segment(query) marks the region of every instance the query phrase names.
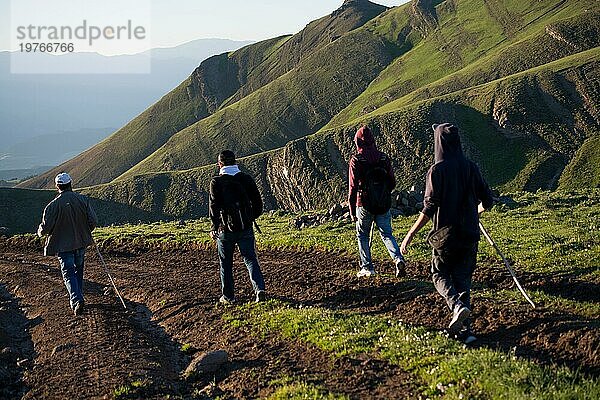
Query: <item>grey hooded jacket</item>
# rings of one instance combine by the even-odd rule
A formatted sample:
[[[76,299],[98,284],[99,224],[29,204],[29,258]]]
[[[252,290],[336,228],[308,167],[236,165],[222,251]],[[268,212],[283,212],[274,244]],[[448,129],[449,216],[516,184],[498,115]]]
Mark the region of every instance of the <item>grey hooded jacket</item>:
[[[46,241],[44,252],[45,255],[55,255],[61,252],[71,251],[86,247],[93,242],[91,233],[98,223],[96,215],[87,197],[71,191],[65,191],[60,193],[56,198],[47,205],[44,211],[41,224],[39,225],[38,232],[39,236],[49,235]]]

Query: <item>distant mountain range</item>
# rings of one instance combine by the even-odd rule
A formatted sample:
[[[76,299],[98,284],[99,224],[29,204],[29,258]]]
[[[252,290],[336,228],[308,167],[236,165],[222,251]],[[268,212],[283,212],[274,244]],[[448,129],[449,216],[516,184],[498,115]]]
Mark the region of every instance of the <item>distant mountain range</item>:
[[[419,0],[391,9],[363,0],[346,0],[338,10],[307,25],[301,32],[256,43],[233,52],[214,56],[201,63],[187,79],[104,141],[54,169],[20,185],[25,188],[48,188],[58,170],[69,170],[78,186],[93,186],[83,191],[96,199],[136,208],[158,219],[200,216],[206,214],[208,184],[218,152],[227,147],[239,153],[241,166],[255,175],[268,206],[298,210],[320,208],[342,200],[346,191],[347,161],[353,152],[352,135],[361,124],[369,124],[375,132],[379,146],[391,156],[401,188],[421,182],[433,159],[431,123],[450,121],[462,128],[465,152],[480,165],[490,183],[504,191],[567,188],[585,185],[600,185],[600,170],[597,161],[600,126],[600,2],[592,0],[523,0],[517,1]]]
[[[0,170],[33,168],[42,165],[58,165],[97,143],[158,99],[163,94],[174,87],[205,59],[213,55],[240,48],[250,43],[220,39],[200,39],[171,48],[158,48],[137,55],[108,57],[93,53],[76,53],[59,56],[49,55],[37,55],[32,62],[41,63],[48,66],[48,71],[69,68],[74,71],[84,71],[86,65],[94,65],[112,72],[118,66],[126,67],[150,60],[151,74],[11,74],[10,69],[10,52],[0,52],[0,165]],[[52,143],[63,143],[67,146],[61,150]],[[46,151],[38,151],[47,145]]]

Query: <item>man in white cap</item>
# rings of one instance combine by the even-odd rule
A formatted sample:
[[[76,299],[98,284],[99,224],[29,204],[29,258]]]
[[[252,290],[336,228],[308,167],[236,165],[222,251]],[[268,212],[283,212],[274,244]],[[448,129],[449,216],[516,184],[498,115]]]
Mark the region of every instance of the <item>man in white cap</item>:
[[[72,191],[72,180],[68,173],[59,173],[54,180],[59,193],[46,207],[37,234],[41,237],[47,235],[44,251],[45,256],[56,255],[60,263],[62,276],[70,298],[70,305],[75,315],[79,317],[83,312],[84,305],[83,288],[83,275],[85,250],[93,241],[91,231],[97,226],[97,217],[88,198]]]

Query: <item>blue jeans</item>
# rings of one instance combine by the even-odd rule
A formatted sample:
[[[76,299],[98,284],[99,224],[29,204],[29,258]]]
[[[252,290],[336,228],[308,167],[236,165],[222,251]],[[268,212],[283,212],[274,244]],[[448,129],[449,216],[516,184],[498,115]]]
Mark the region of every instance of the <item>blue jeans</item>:
[[[381,215],[374,215],[370,213],[363,207],[358,207],[356,216],[357,218],[356,227],[361,265],[362,269],[373,269],[370,247],[369,243],[370,239],[370,232],[373,221],[377,227],[381,238],[391,257],[395,261],[404,260],[396,240],[392,234],[391,215],[390,211]]]
[[[233,255],[236,245],[238,246],[244,262],[248,270],[252,285],[255,292],[265,290],[264,280],[256,254],[255,247],[255,240],[253,227],[240,232],[221,232],[217,240],[217,245],[220,262],[220,273],[222,293],[225,297],[231,300],[235,300],[234,291],[233,266]]]
[[[85,248],[81,248],[76,250],[58,253],[58,259],[60,264],[62,276],[69,295],[71,308],[74,307],[76,303],[84,301],[83,292],[83,278],[84,268]]]

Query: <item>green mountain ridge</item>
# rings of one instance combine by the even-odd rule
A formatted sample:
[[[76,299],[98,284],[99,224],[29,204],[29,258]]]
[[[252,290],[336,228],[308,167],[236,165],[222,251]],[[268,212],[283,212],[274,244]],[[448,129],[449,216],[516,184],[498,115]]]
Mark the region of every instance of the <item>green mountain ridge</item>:
[[[600,4],[594,1],[476,0],[417,1],[387,10],[365,0],[350,0],[334,13],[311,23],[297,35],[271,39],[204,61],[189,79],[107,140],[60,167],[74,173],[78,186],[107,182],[82,190],[102,202],[126,205],[152,220],[206,215],[208,181],[216,171],[213,165],[217,153],[228,146],[240,155],[242,166],[256,177],[268,207],[301,210],[327,207],[345,197],[348,160],[353,151],[352,136],[358,127],[367,122],[376,133],[379,147],[391,155],[401,189],[421,183],[432,160],[432,122],[453,121],[462,128],[466,153],[480,165],[490,183],[504,191],[571,188],[587,184],[598,186],[600,170],[594,162],[600,133]],[[24,183],[23,187],[46,187],[55,171]]]
[[[149,172],[186,169],[213,163],[215,155],[221,148],[233,148],[241,157],[284,146],[289,141],[314,133],[322,128],[352,121],[343,114],[352,103],[371,91],[374,85],[386,83],[386,96],[376,92],[374,98],[391,109],[394,99],[413,92],[412,75],[420,74],[419,89],[440,80],[466,63],[478,65],[482,55],[497,47],[497,42],[509,42],[503,30],[498,27],[497,37],[489,43],[485,35],[489,24],[475,25],[472,30],[484,38],[477,45],[488,50],[472,51],[472,43],[462,41],[466,26],[456,30],[455,12],[432,12],[441,22],[433,22],[415,11],[425,2],[417,2],[389,11],[314,53],[293,70],[241,100],[173,135],[165,145],[120,177],[123,178]],[[591,47],[598,44],[597,26],[599,21],[598,14],[581,10],[581,4],[566,4],[558,1],[553,4],[547,2],[533,10],[528,10],[529,19],[521,21],[527,28],[524,34],[533,32],[538,34],[526,41],[512,46],[507,57],[497,53],[487,68],[495,78],[546,63]],[[445,68],[434,61],[441,57],[447,61],[459,51],[468,52],[473,62],[464,57],[451,68]],[[477,69],[480,73],[472,79],[463,79],[462,88],[489,81],[489,76]],[[566,47],[546,32],[556,32],[555,36],[569,30],[574,31],[569,37],[573,46]],[[452,51],[436,50],[441,36],[457,43]],[[480,12],[470,12],[469,18],[483,20],[486,9],[474,7],[471,1],[465,4]],[[543,16],[553,22],[571,15],[577,11],[581,13],[553,25],[539,22]],[[407,59],[414,63],[424,60],[420,65],[402,66]],[[379,107],[375,101],[369,101],[370,106],[375,109]],[[442,24],[436,30],[430,29],[433,23]],[[513,40],[518,41],[520,36],[512,32]],[[361,57],[370,61],[374,59],[376,63],[361,61]],[[363,113],[354,118],[363,118],[367,114]],[[449,23],[443,18],[449,18],[455,22]],[[406,86],[400,90],[394,88],[402,85]],[[461,87],[455,84],[451,91]],[[390,31],[388,26],[394,26],[395,30]],[[443,2],[436,9],[443,9]],[[396,30],[403,33],[396,37]]]
[[[556,188],[563,170],[570,159],[554,139],[569,131],[569,122],[558,115],[554,121],[519,119],[521,113],[551,112],[559,102],[570,115],[577,119],[593,118],[600,121],[600,114],[589,114],[600,107],[598,92],[600,51],[599,47],[567,58],[482,85],[421,102],[389,113],[373,116],[368,122],[377,135],[380,148],[392,156],[400,188],[422,183],[427,169],[433,160],[431,121],[452,120],[464,129],[464,145],[466,153],[479,164],[491,184],[506,191]],[[290,142],[283,148],[240,159],[241,167],[255,176],[268,208],[282,208],[296,211],[325,208],[345,198],[348,159],[353,151],[352,135],[359,125],[349,124]],[[142,174],[118,182],[85,189],[86,194],[108,202],[128,200],[127,204],[150,213],[158,219],[189,218],[206,214],[208,197],[206,184],[216,171],[212,165],[183,171]],[[487,114],[492,102],[501,97],[507,106],[507,119],[513,121],[512,132],[496,125],[492,117]],[[570,84],[549,90],[556,74]],[[592,104],[585,104],[582,92],[596,89]],[[584,134],[592,137],[600,137],[597,127]],[[540,103],[533,101],[540,98],[546,99]]]
[[[215,113],[225,101],[233,97],[242,98],[282,75],[313,52],[386,10],[383,6],[373,4],[365,0],[346,1],[343,6],[330,15],[313,22],[296,35],[279,37],[250,45],[231,53],[226,53],[212,57],[202,63],[189,78],[143,113],[104,141],[71,160],[44,174],[19,185],[25,188],[47,188],[52,186],[52,180],[56,173],[66,170],[70,171],[77,185],[91,185],[108,182],[124,173],[165,144],[174,135],[183,129]]]

